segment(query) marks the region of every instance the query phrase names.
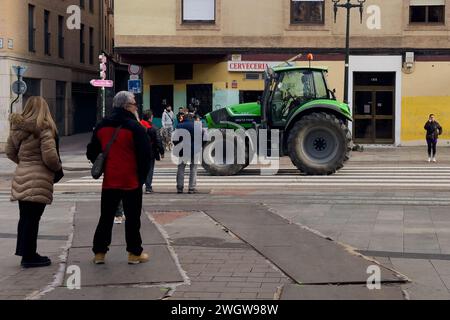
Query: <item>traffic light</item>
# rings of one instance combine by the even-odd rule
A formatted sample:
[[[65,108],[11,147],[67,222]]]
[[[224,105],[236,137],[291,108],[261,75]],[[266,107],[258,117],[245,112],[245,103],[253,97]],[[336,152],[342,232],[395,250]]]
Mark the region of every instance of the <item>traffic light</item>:
[[[100,68],[100,79],[102,80],[106,80],[107,74],[106,75],[107,67],[106,65],[107,61],[107,57],[103,54],[99,56]]]

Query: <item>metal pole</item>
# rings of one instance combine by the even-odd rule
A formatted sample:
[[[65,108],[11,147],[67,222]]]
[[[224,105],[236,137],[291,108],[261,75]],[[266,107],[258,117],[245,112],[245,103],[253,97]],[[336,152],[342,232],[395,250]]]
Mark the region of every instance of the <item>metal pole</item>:
[[[20,96],[20,94],[17,94],[17,96],[15,100],[13,100],[10,106],[10,114],[14,113],[13,112],[13,105],[19,100]],[[20,68],[19,66],[18,80],[20,83],[21,78],[20,73]]]
[[[351,17],[350,15],[351,7],[350,0],[347,0],[347,7],[346,5],[347,13],[346,34],[346,48],[345,65],[345,69],[344,90],[344,103],[348,104],[349,100],[348,98],[349,72],[349,66],[350,44],[350,21]]]
[[[105,99],[106,101],[105,92],[105,87],[102,87],[102,115],[103,119],[105,117],[106,109],[106,103]]]

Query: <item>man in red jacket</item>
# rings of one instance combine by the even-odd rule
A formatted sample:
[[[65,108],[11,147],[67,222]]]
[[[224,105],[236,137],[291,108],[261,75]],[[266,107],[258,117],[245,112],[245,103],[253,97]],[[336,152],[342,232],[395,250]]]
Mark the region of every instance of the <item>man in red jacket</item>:
[[[119,202],[122,201],[126,220],[125,229],[129,264],[136,264],[148,261],[149,255],[143,252],[140,230],[140,219],[142,208],[142,186],[148,174],[151,155],[151,148],[149,139],[145,129],[138,121],[136,100],[131,92],[121,91],[113,99],[113,113],[111,117],[103,119],[95,128],[91,141],[87,147],[87,158],[93,163],[98,155],[103,152],[119,126],[118,136],[112,145],[105,164],[101,201],[101,216],[94,236],[93,251],[95,255],[94,263],[99,264],[105,263],[105,256],[110,246],[114,218]]]

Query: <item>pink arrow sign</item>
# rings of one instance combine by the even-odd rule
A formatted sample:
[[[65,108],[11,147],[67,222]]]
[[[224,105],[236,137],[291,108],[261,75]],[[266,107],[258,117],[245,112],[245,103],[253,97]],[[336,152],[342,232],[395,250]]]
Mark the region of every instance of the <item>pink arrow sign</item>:
[[[90,81],[90,84],[95,87],[113,87],[114,85],[113,81],[111,80],[101,80],[95,79]]]

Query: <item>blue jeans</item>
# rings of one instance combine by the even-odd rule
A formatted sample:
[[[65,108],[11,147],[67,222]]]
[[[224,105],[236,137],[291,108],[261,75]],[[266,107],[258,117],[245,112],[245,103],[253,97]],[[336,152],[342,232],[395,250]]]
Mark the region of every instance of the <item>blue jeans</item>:
[[[152,189],[152,184],[154,172],[155,164],[155,159],[152,159],[150,162],[150,169],[147,177],[145,183],[146,190],[148,190]]]
[[[184,181],[185,169],[187,164],[185,162],[181,162],[183,163],[178,164],[177,177],[177,190],[183,190],[184,185]],[[195,189],[196,185],[197,177],[198,164],[191,163],[190,166],[189,185],[189,189]]]

